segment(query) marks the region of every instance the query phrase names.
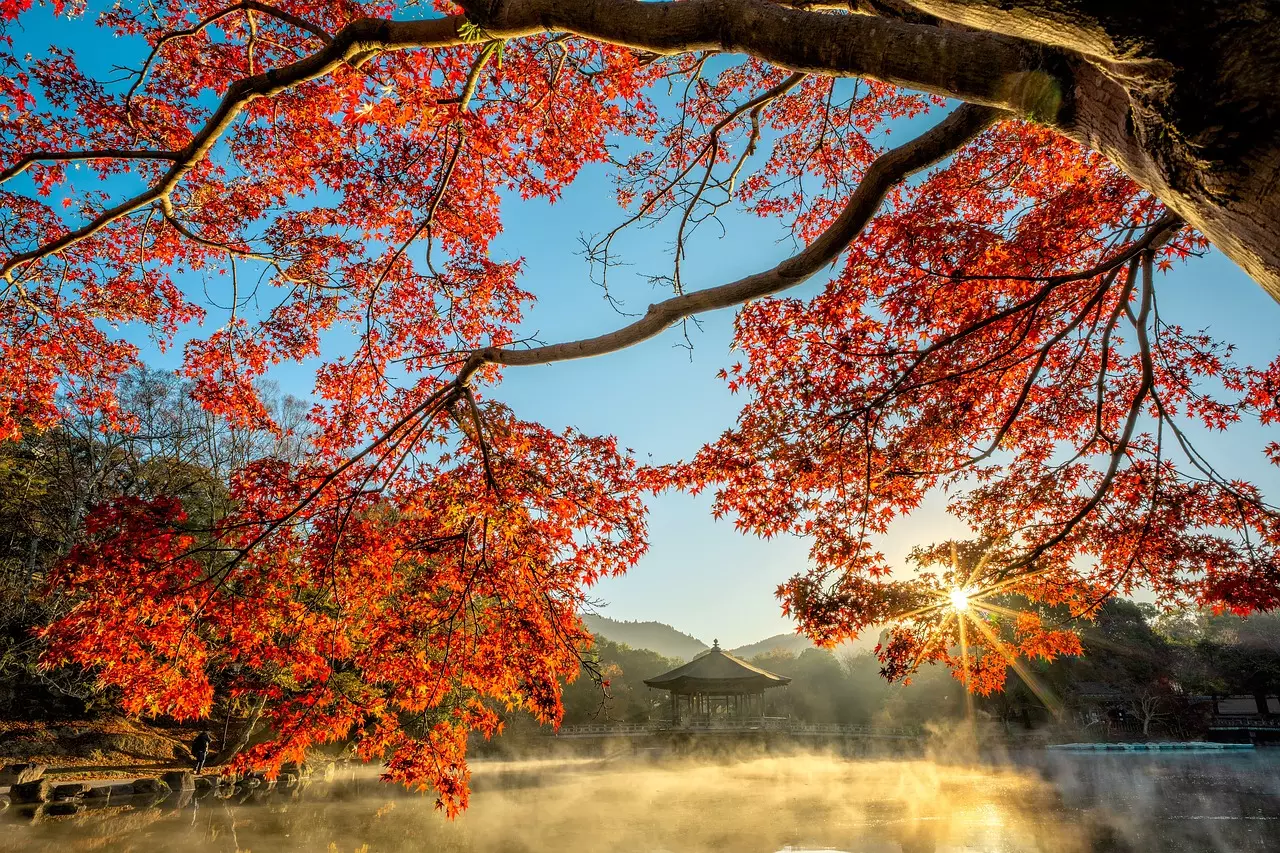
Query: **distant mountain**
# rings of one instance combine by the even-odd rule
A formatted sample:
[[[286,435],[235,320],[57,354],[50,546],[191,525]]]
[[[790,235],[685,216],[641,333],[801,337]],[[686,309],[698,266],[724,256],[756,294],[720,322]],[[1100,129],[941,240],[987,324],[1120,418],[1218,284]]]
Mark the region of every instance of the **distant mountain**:
[[[814,648],[813,643],[807,638],[801,635],[784,633],[776,635],[754,643],[731,650],[733,655],[747,660],[758,655],[781,652],[797,655],[810,648]]]
[[[808,649],[817,648],[807,637],[794,634],[780,634],[758,642],[731,650],[734,655],[747,660],[760,655],[778,653],[784,653],[798,656]],[[855,640],[841,643],[832,650],[836,654],[854,653],[873,650],[878,641],[878,632],[868,631]]]
[[[646,649],[686,662],[710,648],[707,644],[664,623],[653,621],[636,622],[615,620],[588,613],[582,617],[588,629],[594,634],[635,649]],[[781,652],[797,655],[816,646],[807,638],[796,634],[784,633],[750,644],[728,650],[736,656],[748,660],[758,655]],[[867,631],[856,641],[843,643],[836,648],[836,652],[872,650],[878,640],[878,632]]]
[[[653,621],[636,622],[615,620],[592,614],[586,614],[582,617],[587,628],[592,633],[636,649],[647,649],[667,657],[687,661],[708,649],[707,644],[666,624]]]

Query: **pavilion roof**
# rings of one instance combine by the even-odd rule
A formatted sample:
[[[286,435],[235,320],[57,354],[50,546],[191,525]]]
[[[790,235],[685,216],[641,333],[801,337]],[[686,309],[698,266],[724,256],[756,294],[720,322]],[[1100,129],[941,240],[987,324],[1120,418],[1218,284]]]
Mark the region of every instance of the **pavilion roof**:
[[[644,681],[647,686],[679,693],[729,692],[734,693],[760,692],[768,688],[785,686],[791,682],[791,678],[773,673],[749,663],[720,649],[717,641],[710,650],[701,654],[686,664]]]

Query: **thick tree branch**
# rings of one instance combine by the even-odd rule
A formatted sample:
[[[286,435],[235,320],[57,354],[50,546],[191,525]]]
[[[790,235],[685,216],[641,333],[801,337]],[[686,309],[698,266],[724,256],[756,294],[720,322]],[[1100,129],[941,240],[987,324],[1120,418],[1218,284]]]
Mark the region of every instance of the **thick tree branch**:
[[[925,134],[876,158],[836,220],[805,249],[768,270],[729,283],[673,297],[650,306],[645,315],[631,324],[597,337],[525,349],[489,348],[472,353],[460,371],[457,382],[464,383],[485,364],[524,366],[591,357],[623,349],[653,337],[679,321],[696,314],[730,307],[783,291],[802,283],[835,259],[875,215],[888,191],[901,180],[945,158],[1006,114],[989,107],[963,105]]]
[[[1255,109],[1249,105],[1272,104],[1272,54],[1257,46],[1256,22],[1268,20],[1260,4],[1225,4],[1196,12],[1196,4],[1176,4],[1168,21],[1090,0],[855,0],[852,14],[841,14],[820,3],[755,0],[685,0],[671,3],[636,0],[497,0],[487,5],[465,0],[473,22],[494,40],[553,33],[572,34],[661,56],[696,51],[746,54],[798,73],[864,77],[1000,109],[1044,123],[1105,156],[1211,240],[1278,300],[1280,289],[1273,209],[1280,159],[1271,156],[1273,108]],[[19,269],[65,249],[167,194],[202,159],[249,101],[275,94],[346,65],[356,67],[383,52],[456,46],[471,41],[460,31],[468,19],[458,16],[420,21],[355,20],[333,35],[321,50],[290,64],[234,82],[222,101],[157,186],[99,214],[94,220],[41,246],[13,255],[0,264],[0,277],[12,285]],[[1199,21],[1208,28],[1204,68],[1179,86],[1169,75],[1170,50],[1187,62],[1185,32]],[[265,13],[324,39],[323,31],[257,0],[245,0],[211,16],[205,23],[235,11]],[[1243,49],[1265,59],[1255,73],[1233,76],[1222,69]],[[1225,100],[1205,101],[1215,86],[1225,86]]]
[[[1155,23],[1146,4],[1122,3],[1097,3],[1090,0],[900,0],[901,4],[912,8],[918,12],[968,27],[1052,45],[1100,58],[1123,60],[1139,59],[1134,55],[1135,43],[1118,35],[1117,22],[1128,21],[1134,29],[1153,29]]]
[[[767,0],[688,0],[684,2],[637,2],[630,0],[508,0],[483,25],[495,39],[531,35],[530,25],[537,21],[538,29],[564,31],[623,46],[666,55],[706,50],[748,54],[793,71],[842,76],[860,76],[1026,114],[1043,114],[1043,85],[1065,86],[1063,59],[1057,52],[1029,41],[958,29],[946,29],[863,15],[835,15],[782,7]],[[410,37],[415,24],[394,24],[393,38]]]
[[[92,149],[63,152],[54,152],[40,151],[27,154],[22,157],[12,166],[0,172],[0,184],[5,182],[27,170],[31,166],[40,162],[62,162],[100,160],[140,160],[149,159],[176,160],[181,152],[158,150],[153,151],[110,148],[108,149]]]
[[[509,0],[484,22],[486,32],[496,40],[563,31],[660,54],[713,50],[747,53],[793,71],[868,77],[1048,120],[1056,116],[1065,86],[1062,57],[1026,41],[959,30],[949,30],[860,15],[834,15],[784,8],[763,0],[688,0],[684,2],[639,2],[635,0]],[[38,247],[10,256],[0,268],[0,276],[12,284],[18,269],[55,254],[98,233],[116,221],[168,195],[189,172],[202,161],[248,103],[334,72],[341,65],[357,66],[381,52],[462,45],[469,40],[459,32],[465,17],[400,22],[362,18],[341,29],[319,51],[285,66],[249,76],[232,84],[205,124],[175,157],[173,167],[151,188],[103,212],[88,223]],[[255,10],[273,13],[272,6],[253,4]],[[250,9],[246,2],[230,9]]]

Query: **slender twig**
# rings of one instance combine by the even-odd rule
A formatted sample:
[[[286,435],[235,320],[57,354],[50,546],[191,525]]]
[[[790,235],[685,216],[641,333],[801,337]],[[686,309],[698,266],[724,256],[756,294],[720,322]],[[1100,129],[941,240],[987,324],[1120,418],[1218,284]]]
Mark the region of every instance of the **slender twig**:
[[[157,40],[125,97],[125,113],[131,113],[132,100],[138,89],[144,82],[152,64],[163,47],[173,41],[184,39],[198,34],[211,25],[232,14],[242,11],[246,12],[252,28],[250,46],[250,74],[252,74],[252,40],[257,31],[252,18],[252,11],[258,11],[264,13],[311,34],[327,45],[334,39],[327,32],[303,18],[258,0],[241,0],[241,1],[207,16],[192,27],[167,33]]]

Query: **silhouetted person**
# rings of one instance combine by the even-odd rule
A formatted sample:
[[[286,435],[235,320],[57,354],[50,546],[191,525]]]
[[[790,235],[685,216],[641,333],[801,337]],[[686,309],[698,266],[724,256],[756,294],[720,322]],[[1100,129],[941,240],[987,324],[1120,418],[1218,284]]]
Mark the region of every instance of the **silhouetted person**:
[[[202,772],[206,763],[211,742],[211,737],[207,731],[201,731],[194,739],[192,743],[192,750],[195,760],[194,771],[198,773]]]

